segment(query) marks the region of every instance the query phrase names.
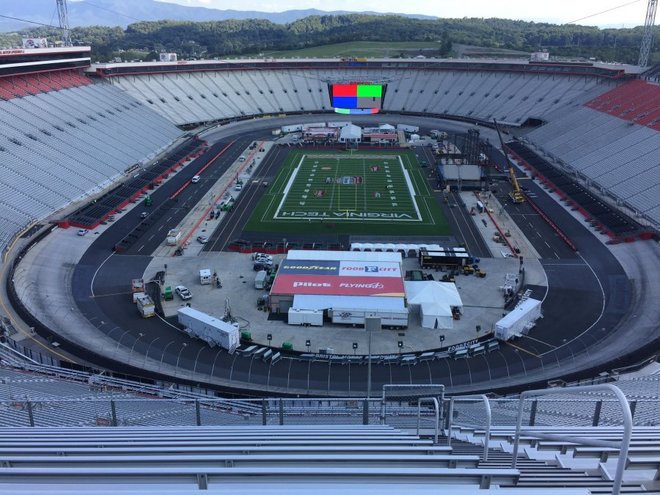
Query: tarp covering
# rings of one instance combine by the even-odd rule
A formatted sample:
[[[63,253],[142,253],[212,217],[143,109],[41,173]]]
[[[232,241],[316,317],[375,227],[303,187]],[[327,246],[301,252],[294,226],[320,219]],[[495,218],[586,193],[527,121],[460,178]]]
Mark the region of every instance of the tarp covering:
[[[419,306],[422,327],[427,328],[448,329],[453,328],[453,322],[452,307],[462,308],[462,301],[454,283],[430,281],[423,281],[419,282],[411,281],[406,281],[405,286],[408,302],[410,306]]]

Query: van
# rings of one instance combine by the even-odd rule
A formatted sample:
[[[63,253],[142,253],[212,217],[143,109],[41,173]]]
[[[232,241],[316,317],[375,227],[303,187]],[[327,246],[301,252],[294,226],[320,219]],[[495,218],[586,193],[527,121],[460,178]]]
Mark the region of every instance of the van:
[[[198,175],[196,175],[192,177],[191,182],[192,183],[198,183],[200,180],[200,176]]]

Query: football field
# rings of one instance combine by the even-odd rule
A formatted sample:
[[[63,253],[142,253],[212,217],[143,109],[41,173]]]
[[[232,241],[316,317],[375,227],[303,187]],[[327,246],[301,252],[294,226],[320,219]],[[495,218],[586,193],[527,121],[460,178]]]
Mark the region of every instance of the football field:
[[[349,152],[315,152],[296,150],[290,153],[281,171],[255,210],[245,230],[292,232],[307,230],[311,233],[332,230],[336,233],[397,234],[405,235],[410,233],[429,235],[446,233],[446,224],[417,162],[414,153],[408,151],[394,152],[373,151]]]

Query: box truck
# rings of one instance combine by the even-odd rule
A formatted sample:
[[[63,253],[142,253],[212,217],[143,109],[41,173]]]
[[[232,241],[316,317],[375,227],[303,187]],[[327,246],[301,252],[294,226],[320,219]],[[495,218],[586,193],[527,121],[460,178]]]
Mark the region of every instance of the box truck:
[[[176,246],[181,238],[182,235],[181,232],[175,229],[172,229],[168,231],[167,238],[167,245],[170,246]]]
[[[134,297],[135,297],[136,304],[139,312],[143,318],[147,318],[151,317],[155,315],[155,306],[153,301],[150,296],[144,293],[136,293]]]

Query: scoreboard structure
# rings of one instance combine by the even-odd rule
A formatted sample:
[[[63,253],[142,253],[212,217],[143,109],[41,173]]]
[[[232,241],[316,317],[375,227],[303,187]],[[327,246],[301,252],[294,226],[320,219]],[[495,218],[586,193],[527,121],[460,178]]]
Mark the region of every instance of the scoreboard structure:
[[[336,113],[347,114],[373,114],[378,113],[381,109],[386,86],[382,84],[362,83],[347,83],[345,84],[329,84],[329,93],[331,101],[331,105]]]

